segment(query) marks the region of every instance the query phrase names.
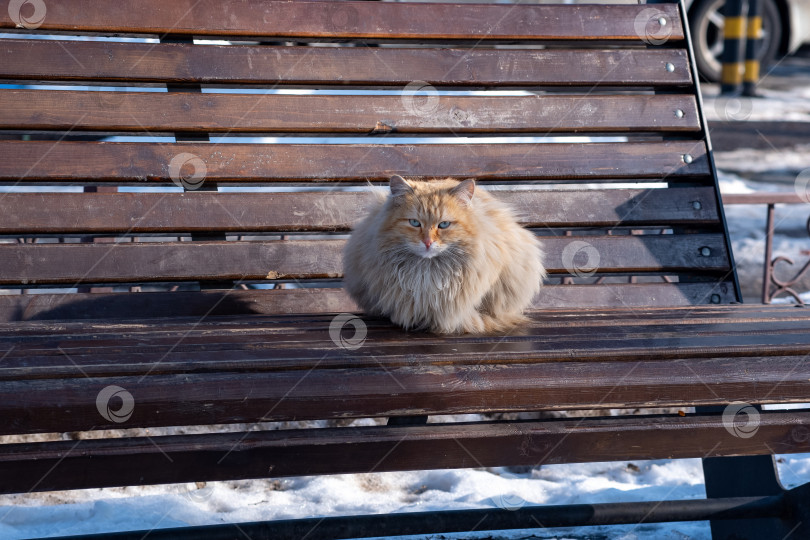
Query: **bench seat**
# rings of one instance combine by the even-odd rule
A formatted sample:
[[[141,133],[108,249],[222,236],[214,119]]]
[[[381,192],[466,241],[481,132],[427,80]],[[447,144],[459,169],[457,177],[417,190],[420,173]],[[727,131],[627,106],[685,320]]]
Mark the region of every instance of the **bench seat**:
[[[96,397],[109,384],[125,388],[134,398],[131,425],[168,426],[270,422],[544,410],[549,411],[677,406],[684,416],[577,418],[529,421],[257,431],[107,440],[84,440],[4,446],[0,457],[5,492],[281,476],[396,470],[664,458],[810,452],[810,411],[763,411],[756,438],[736,437],[726,416],[690,413],[689,407],[734,402],[801,403],[810,395],[810,322],[803,308],[736,305],[674,308],[547,310],[532,313],[530,325],[513,334],[491,337],[469,336],[442,337],[402,332],[384,321],[367,319],[361,348],[335,347],[335,339],[354,340],[351,324],[335,335],[332,315],[302,315],[65,322],[42,321],[0,325],[0,348],[5,351],[0,374],[0,415],[15,420],[0,426],[0,434],[101,430],[125,427],[100,417]],[[159,467],[167,456],[184,467]]]

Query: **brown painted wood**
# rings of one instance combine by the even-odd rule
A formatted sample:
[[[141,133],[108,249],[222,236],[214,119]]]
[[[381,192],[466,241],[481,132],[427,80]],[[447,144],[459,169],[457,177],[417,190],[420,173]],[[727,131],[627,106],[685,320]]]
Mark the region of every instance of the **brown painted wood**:
[[[417,80],[437,87],[558,86],[635,86],[652,87],[689,85],[691,80],[686,49],[534,49],[528,50],[475,48],[467,49],[342,47],[338,48],[203,45],[25,40],[0,40],[0,54],[5,60],[0,66],[0,78],[9,80],[122,81],[160,83],[169,81],[181,83],[346,86],[405,86]],[[119,96],[108,96],[103,103],[111,110],[117,107]],[[668,63],[674,66],[673,72],[662,68]]]
[[[103,282],[128,281],[140,282],[169,280],[214,281],[222,280],[340,278],[342,241],[304,240],[306,241],[119,243],[108,245],[58,244],[0,245],[0,284],[10,279],[18,283],[30,284],[47,282],[69,284],[98,281]],[[19,252],[25,246],[33,249],[27,252]]]
[[[327,340],[326,330],[334,319],[335,313],[307,313],[301,314],[282,314],[285,316],[262,316],[223,318],[203,318],[186,315],[173,322],[135,319],[90,321],[29,321],[24,324],[0,324],[0,336],[8,343],[25,336],[73,339],[83,340],[89,331],[98,339],[103,333],[111,340],[136,333],[161,337],[168,331],[174,337],[197,331],[236,332],[235,336],[277,334],[292,344],[301,342],[300,336],[312,332],[320,332],[318,339]],[[792,306],[764,308],[760,305],[696,305],[687,307],[660,307],[640,306],[632,309],[620,308],[597,309],[584,307],[531,310],[529,325],[523,329],[537,328],[550,328],[607,327],[607,332],[621,332],[613,326],[649,328],[653,325],[674,325],[671,331],[685,331],[682,327],[694,325],[733,325],[767,323],[787,324],[806,323],[806,314]],[[390,324],[382,319],[366,318],[365,323],[368,328],[383,329],[387,340],[394,336],[403,337],[402,333],[393,332]],[[447,340],[455,336],[434,336],[416,331],[406,339],[425,339]],[[295,294],[294,290],[264,290],[249,293],[267,295]],[[218,299],[239,294],[241,291],[206,292]],[[514,340],[525,340],[525,331],[507,336]],[[14,350],[18,351],[25,346],[21,340]],[[170,293],[181,299],[185,293]],[[316,295],[323,292],[315,289],[310,294]],[[149,297],[151,293],[140,293]],[[246,313],[228,313],[242,315]]]
[[[524,363],[668,361],[700,356],[709,360],[747,353],[789,357],[801,354],[810,346],[807,317],[789,313],[768,317],[753,313],[731,315],[708,311],[671,311],[628,319],[564,319],[566,313],[555,312],[556,319],[545,316],[545,311],[529,312],[530,320],[508,334],[492,336],[438,336],[422,332],[401,332],[382,319],[364,318],[362,346],[346,355],[333,332],[342,319],[336,315],[288,317],[250,317],[246,322],[238,318],[222,319],[87,321],[83,324],[39,321],[15,326],[5,325],[1,343],[5,350],[0,380],[7,381],[138,376],[189,374],[304,371],[319,369],[396,369],[423,366],[517,366]],[[19,330],[17,336],[7,333],[12,328]]]
[[[304,2],[248,0],[236,3],[223,3],[217,0],[197,0],[192,7],[185,3],[167,3],[156,0],[142,0],[123,3],[117,0],[63,0],[48,8],[46,16],[38,23],[40,31],[96,32],[117,34],[124,33],[194,36],[200,35],[241,38],[283,38],[290,41],[355,38],[366,39],[463,40],[478,42],[505,40],[618,40],[642,43],[647,31],[675,41],[684,39],[682,25],[676,5],[660,5],[647,17],[644,5],[561,6],[476,4],[421,4],[348,1],[338,3],[316,0]],[[6,11],[0,13],[0,28],[14,29],[17,25]],[[660,29],[656,22],[659,16],[667,17],[668,25]],[[640,15],[646,19],[642,27],[636,20]],[[23,18],[34,14],[23,11]]]
[[[806,323],[806,313],[795,306],[785,305],[736,304],[732,305],[699,305],[679,307],[641,306],[628,309],[620,307],[595,309],[586,307],[537,309],[529,311],[529,326],[562,328],[593,327],[608,327],[609,331],[615,331],[614,326],[646,327],[676,323],[672,331],[680,331],[680,327],[697,324],[734,325],[754,323]],[[24,324],[0,324],[0,336],[8,342],[17,337],[78,336],[82,339],[90,328],[96,337],[101,333],[140,332],[151,334],[165,330],[171,325],[171,332],[187,333],[189,329],[221,329],[229,333],[235,329],[263,333],[277,330],[284,334],[293,332],[297,335],[316,330],[321,332],[331,324],[336,313],[307,313],[301,314],[288,314],[265,316],[200,318],[193,315],[180,317],[173,323],[135,318],[113,321],[80,321],[59,320],[28,321]],[[296,290],[283,290],[206,292],[205,295],[231,296],[242,293],[275,295],[294,294]],[[366,327],[391,329],[386,320],[365,317]],[[427,333],[416,332],[408,335],[408,339],[451,339],[459,336],[433,336]],[[522,340],[525,334],[510,334],[510,339]],[[320,294],[325,289],[314,289],[311,294]],[[170,293],[140,293],[145,296]],[[177,292],[178,298],[187,293]],[[681,285],[695,286],[695,282]],[[246,313],[227,313],[241,315]],[[466,338],[476,339],[473,335]]]
[[[164,293],[117,293],[106,295],[23,294],[0,295],[0,322],[31,320],[45,320],[60,319],[65,320],[167,317],[195,317],[229,315],[348,312],[358,309],[343,289],[319,289],[242,290]]]
[[[615,325],[639,325],[654,321],[657,325],[673,321],[683,325],[709,320],[718,324],[730,321],[736,324],[742,321],[751,323],[774,320],[797,322],[804,318],[804,313],[793,306],[768,305],[765,309],[759,304],[739,304],[733,305],[700,304],[685,306],[659,306],[641,305],[628,309],[622,306],[564,308],[564,306],[530,310],[530,319],[544,325],[553,324],[559,326],[578,324],[584,327],[604,325],[606,320]],[[89,295],[4,295],[12,298],[30,297],[50,299],[43,306],[61,298],[71,299],[140,297],[157,302],[160,295],[169,294],[178,295],[174,301],[179,302],[191,295],[209,299],[208,309],[224,297],[245,300],[245,296],[257,296],[255,303],[272,303],[277,296],[289,295],[294,299],[301,299],[306,294],[317,295],[334,291],[338,301],[343,292],[339,289],[313,289],[309,292],[293,289],[273,289],[257,291],[234,290],[230,291],[206,291],[199,295],[194,292],[152,293],[141,293],[131,296],[127,293]],[[252,327],[258,324],[268,324],[268,319],[262,315],[273,315],[272,320],[290,322],[305,320],[309,323],[328,324],[339,310],[328,312],[287,310],[275,313],[247,312],[243,306],[210,315],[216,319],[212,322],[196,313],[178,311],[169,315],[180,319],[178,325],[193,322],[196,326],[212,324],[218,327],[226,321],[220,315],[240,315],[231,320],[228,324],[244,324]],[[73,321],[66,317],[56,318],[56,321],[46,318],[26,320],[25,327],[14,324],[0,324],[0,336],[7,338],[26,335],[81,335],[89,324],[98,321],[87,321],[92,317],[82,316]],[[134,313],[130,318],[112,317],[116,329],[128,329],[153,317],[153,313],[142,316]],[[714,287],[713,283],[655,284],[625,284],[616,284],[624,288],[674,286],[687,288],[699,285]],[[366,318],[366,326],[386,326],[385,320]],[[575,285],[557,287],[561,289],[596,289],[597,287]],[[287,332],[301,327],[291,324],[285,327]],[[278,315],[285,315],[283,319],[274,319]]]
[[[683,308],[587,309],[546,309],[529,311],[529,321],[504,336],[439,336],[423,332],[402,332],[383,319],[364,317],[365,336],[359,348],[343,351],[332,332],[340,320],[334,313],[277,316],[217,317],[213,315],[157,320],[38,321],[0,325],[0,344],[4,359],[0,376],[5,381],[135,375],[270,371],[329,369],[397,368],[419,366],[511,365],[532,362],[668,361],[687,358],[724,358],[738,354],[777,356],[801,355],[810,344],[807,315],[794,309],[770,309],[715,305]]]
[[[300,431],[275,431],[125,439],[121,441],[93,440],[7,445],[0,450],[0,473],[3,477],[2,493],[30,492],[66,489],[328,474],[493,466],[539,466],[545,464],[616,460],[669,459],[696,456],[752,455],[807,452],[810,448],[804,427],[810,420],[808,412],[763,413],[756,438],[732,437],[718,416],[594,418],[526,422],[383,427],[335,428]],[[353,459],[335,459],[348,453]]]
[[[171,193],[11,193],[2,195],[4,211],[0,216],[0,234],[12,236],[46,234],[133,234],[222,231],[233,233],[260,232],[347,231],[364,216],[376,197],[368,192],[348,192],[327,190],[322,192],[277,193],[223,193],[201,192]],[[713,188],[686,188],[678,189],[631,189],[538,191],[534,190],[491,190],[493,194],[514,208],[522,225],[529,227],[625,227],[661,224],[667,227],[675,225],[706,225],[718,222]]]
[[[218,132],[235,133],[264,132],[297,133],[465,133],[530,132],[543,134],[553,132],[621,132],[696,131],[700,130],[694,97],[686,95],[558,96],[489,97],[439,96],[367,96],[232,94],[12,90],[0,92],[0,106],[5,112],[0,119],[0,129],[41,130],[85,130],[151,132]]]
[[[83,376],[76,367],[76,377],[0,381],[0,411],[6,421],[0,428],[2,434],[70,431],[139,427],[367,417],[481,413],[501,411],[556,410],[722,405],[737,401],[749,403],[806,403],[810,372],[802,358],[810,352],[807,341],[790,356],[769,356],[768,347],[747,346],[761,355],[752,357],[732,352],[727,357],[707,358],[670,351],[661,361],[645,358],[640,344],[637,357],[624,360],[559,361],[492,364],[498,359],[508,358],[501,349],[488,356],[484,346],[518,349],[514,343],[499,344],[496,338],[477,346],[478,354],[467,354],[469,363],[436,364],[436,355],[413,354],[408,366],[350,366],[352,354],[343,350],[345,367],[322,367],[314,356],[305,360],[314,368],[243,372],[199,371],[165,375],[144,370],[137,374],[103,377]],[[102,418],[97,405],[98,394],[109,385],[119,386],[134,396],[133,416],[123,425]],[[70,349],[62,349],[76,361]],[[364,354],[376,354],[368,347]]]
[[[58,320],[115,319],[161,317],[198,317],[234,315],[355,312],[359,309],[343,289],[297,289],[209,292],[81,294],[20,294],[0,295],[0,322],[32,320]],[[586,307],[632,307],[647,306],[651,303],[662,306],[688,306],[712,303],[727,304],[736,300],[730,283],[660,283],[596,285],[592,286],[566,285],[549,285],[543,288],[534,303],[536,309],[560,308],[574,305]]]
[[[541,292],[534,304],[534,309],[564,308],[572,306],[582,306],[586,308],[638,308],[644,306],[657,305],[662,307],[683,306],[699,306],[709,304],[728,304],[736,301],[734,288],[729,277],[725,275],[724,279],[703,283],[618,283],[588,286],[578,285],[562,285],[546,286]]]
[[[639,178],[675,180],[710,174],[703,141],[673,141],[653,143],[469,144],[368,145],[364,144],[319,145],[315,144],[201,144],[22,141],[0,141],[0,182],[95,182],[118,183],[172,182],[172,177],[188,176],[197,182],[241,182],[262,183],[276,181],[386,181],[394,174],[425,178],[459,176],[487,180],[567,179],[600,180]],[[692,161],[685,164],[683,155],[691,155]]]
[[[0,244],[0,284],[30,285],[48,283],[76,286],[81,283],[141,282],[223,280],[325,279],[342,277],[342,240],[287,240],[254,242],[160,242],[97,244]],[[683,236],[669,235],[557,237],[544,237],[545,265],[550,274],[579,275],[584,273],[709,271],[713,272],[728,271],[729,264],[723,236],[718,234],[696,234]]]

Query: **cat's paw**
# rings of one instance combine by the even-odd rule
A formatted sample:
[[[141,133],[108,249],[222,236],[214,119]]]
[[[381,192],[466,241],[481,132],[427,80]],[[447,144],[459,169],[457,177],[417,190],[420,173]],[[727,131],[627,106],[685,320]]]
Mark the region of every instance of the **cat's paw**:
[[[528,322],[528,320],[524,315],[511,313],[513,314],[504,314],[497,316],[487,315],[483,315],[482,319],[484,327],[484,333],[498,333],[511,332],[515,331],[517,327],[522,325]]]
[[[458,322],[450,333],[465,334],[463,333],[478,334],[482,334],[487,332],[487,326],[482,316],[478,313],[474,313],[467,317],[463,320]]]

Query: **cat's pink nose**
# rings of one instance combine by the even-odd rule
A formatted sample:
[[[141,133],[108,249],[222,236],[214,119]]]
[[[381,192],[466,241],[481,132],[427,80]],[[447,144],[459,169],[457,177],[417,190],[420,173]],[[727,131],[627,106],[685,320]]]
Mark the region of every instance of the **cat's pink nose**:
[[[433,242],[429,239],[423,239],[423,242],[426,247],[426,250],[429,249]]]

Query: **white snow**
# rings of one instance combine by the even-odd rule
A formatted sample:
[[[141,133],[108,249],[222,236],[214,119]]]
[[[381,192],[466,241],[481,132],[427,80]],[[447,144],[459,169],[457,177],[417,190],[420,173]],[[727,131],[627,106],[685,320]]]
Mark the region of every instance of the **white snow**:
[[[0,538],[13,538],[155,528],[315,516],[424,511],[457,508],[518,508],[527,504],[555,504],[704,497],[699,459],[626,463],[602,463],[545,466],[518,475],[503,469],[447,470],[310,477],[270,480],[210,483],[201,488],[193,484],[119,489],[91,490],[48,494],[0,497]],[[706,538],[708,529],[704,523],[663,525],[660,538]],[[641,527],[622,527],[624,538],[633,538],[651,525]],[[566,530],[565,535],[576,537],[593,531],[578,528]],[[527,532],[502,535],[514,538],[526,537]]]
[[[752,149],[741,149],[729,152],[715,153],[715,159],[716,165],[725,171],[741,171],[752,173],[783,171],[797,175],[797,172],[810,168],[810,144],[799,144],[793,148],[760,150]]]
[[[698,459],[671,460],[551,465],[513,474],[504,468],[381,473],[213,483],[91,490],[0,497],[0,538],[9,539],[123,530],[136,530],[182,526],[319,516],[422,511],[463,508],[518,508],[528,504],[569,504],[703,498],[701,463]],[[584,527],[543,531],[498,533],[494,538],[580,538],[598,533],[610,538],[645,538],[652,534],[661,539],[709,539],[707,523],[675,523],[614,527]],[[810,480],[810,455],[780,457],[779,470],[788,488]]]
[[[716,120],[733,121],[769,121],[773,120],[805,122],[810,121],[810,87],[800,88],[795,87],[785,90],[769,88],[760,85],[757,89],[758,98],[752,99],[741,97],[719,98],[709,97],[705,99],[705,114],[709,122]]]

